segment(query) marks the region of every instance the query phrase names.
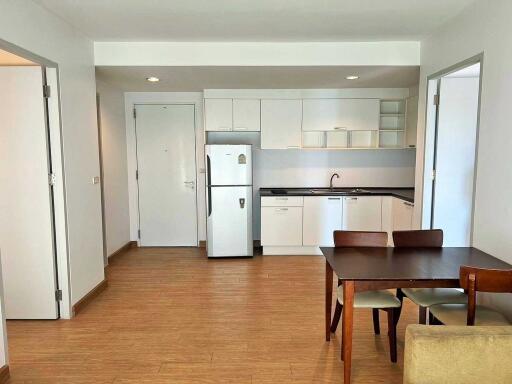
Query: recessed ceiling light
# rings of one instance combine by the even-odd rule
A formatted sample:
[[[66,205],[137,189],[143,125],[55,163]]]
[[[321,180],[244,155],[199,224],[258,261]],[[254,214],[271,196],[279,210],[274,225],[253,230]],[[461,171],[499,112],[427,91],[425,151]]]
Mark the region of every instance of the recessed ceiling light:
[[[349,80],[355,80],[359,79],[359,76],[357,75],[349,75],[351,76],[346,76],[346,79]]]
[[[148,77],[145,79],[149,82],[159,82],[160,79],[158,77],[150,76],[152,77]]]

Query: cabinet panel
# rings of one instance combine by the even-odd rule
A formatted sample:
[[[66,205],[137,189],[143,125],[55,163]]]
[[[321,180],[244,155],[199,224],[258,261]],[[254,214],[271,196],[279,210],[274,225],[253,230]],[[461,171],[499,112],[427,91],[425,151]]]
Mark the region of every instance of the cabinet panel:
[[[303,245],[308,246],[334,246],[333,237],[333,231],[342,229],[342,210],[343,204],[341,197],[321,197],[304,197],[303,220]]]
[[[233,99],[233,131],[260,131],[260,99]]]
[[[261,242],[262,246],[302,246],[302,217],[303,207],[261,207]]]
[[[399,231],[400,230],[412,230],[412,220],[414,204],[404,201],[400,199],[394,198],[393,201],[393,230]]]
[[[356,197],[343,197],[343,230],[366,231],[382,231],[382,198],[375,196],[360,196]]]
[[[418,96],[412,96],[407,99],[406,122],[406,147],[416,147],[417,135],[418,110]]]
[[[303,102],[303,130],[308,131],[318,130],[322,131],[343,130],[341,129],[354,130],[378,130],[379,125],[380,101],[376,99],[305,99]]]
[[[231,131],[233,128],[233,103],[232,99],[204,99],[205,117],[205,131]]]
[[[279,100],[261,100],[261,149],[277,149],[300,148],[301,144],[302,103],[302,100]]]

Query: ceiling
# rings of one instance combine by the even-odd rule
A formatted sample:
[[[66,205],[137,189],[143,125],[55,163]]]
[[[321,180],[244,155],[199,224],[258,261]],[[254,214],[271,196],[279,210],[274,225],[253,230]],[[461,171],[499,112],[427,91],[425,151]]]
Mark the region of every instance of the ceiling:
[[[108,83],[124,91],[201,91],[205,89],[300,89],[323,88],[369,88],[408,87],[418,84],[419,78],[419,67],[413,66],[341,66],[281,67],[120,67],[100,66],[95,68],[98,79]],[[158,83],[149,83],[145,78],[155,76],[161,79]],[[349,81],[344,77],[354,75],[359,75],[361,79]]]
[[[474,0],[86,0],[33,0],[64,19],[96,41],[349,41],[418,40],[426,36],[453,17]]]
[[[37,65],[37,64],[33,62],[16,55],[6,51],[0,49],[0,66],[27,66]]]

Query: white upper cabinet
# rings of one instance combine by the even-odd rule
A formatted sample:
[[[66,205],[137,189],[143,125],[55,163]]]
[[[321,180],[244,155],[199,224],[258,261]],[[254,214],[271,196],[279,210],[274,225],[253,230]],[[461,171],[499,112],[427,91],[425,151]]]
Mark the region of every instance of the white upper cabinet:
[[[342,198],[330,196],[309,196],[304,197],[303,218],[303,246],[334,246],[333,235],[333,231],[342,229]]]
[[[359,231],[382,231],[382,197],[378,196],[358,196],[356,197],[343,197],[343,223],[342,227],[344,230]]]
[[[233,99],[204,99],[205,127],[205,131],[233,131]]]
[[[407,99],[406,118],[406,147],[416,147],[417,135],[418,110],[418,96],[412,96]]]
[[[260,131],[260,99],[233,99],[233,131]]]
[[[278,149],[301,148],[301,142],[302,108],[302,100],[292,99],[275,99],[271,100],[261,100],[261,149]]]
[[[302,126],[304,131],[322,131],[345,130],[379,130],[380,102],[378,99],[303,99],[303,124]]]

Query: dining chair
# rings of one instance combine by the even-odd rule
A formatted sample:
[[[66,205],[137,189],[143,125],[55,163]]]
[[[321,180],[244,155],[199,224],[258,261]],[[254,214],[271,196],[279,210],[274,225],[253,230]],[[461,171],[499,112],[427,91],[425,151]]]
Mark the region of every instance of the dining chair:
[[[419,307],[419,324],[426,324],[427,313],[427,309],[433,305],[446,303],[453,304],[463,304],[467,303],[467,296],[463,291],[453,288],[405,288],[397,290],[397,296],[402,303],[404,297],[407,297]],[[443,231],[439,229],[421,230],[393,231],[392,235],[395,248],[410,248],[412,247],[439,248],[443,246]]]
[[[512,293],[512,270],[503,270],[485,269],[466,266],[461,266],[460,271],[460,284],[467,292],[468,296],[468,300],[467,304],[438,304],[431,307],[430,311],[434,318],[442,324],[446,325],[491,326],[511,325],[511,322],[500,312],[485,306],[476,304],[477,292],[506,293]]]
[[[379,310],[387,311],[388,321],[388,334],[390,350],[390,356],[392,363],[397,361],[396,327],[398,320],[398,315],[401,305],[400,300],[392,293],[386,290],[376,290],[378,291],[356,292],[354,299],[354,308],[363,308],[372,309],[373,324],[375,334],[380,334]],[[334,231],[334,243],[336,248],[359,247],[387,247],[387,232],[342,231]],[[331,332],[335,332],[341,317],[343,308],[343,287],[340,280],[338,280],[337,299],[335,310],[331,326]]]

